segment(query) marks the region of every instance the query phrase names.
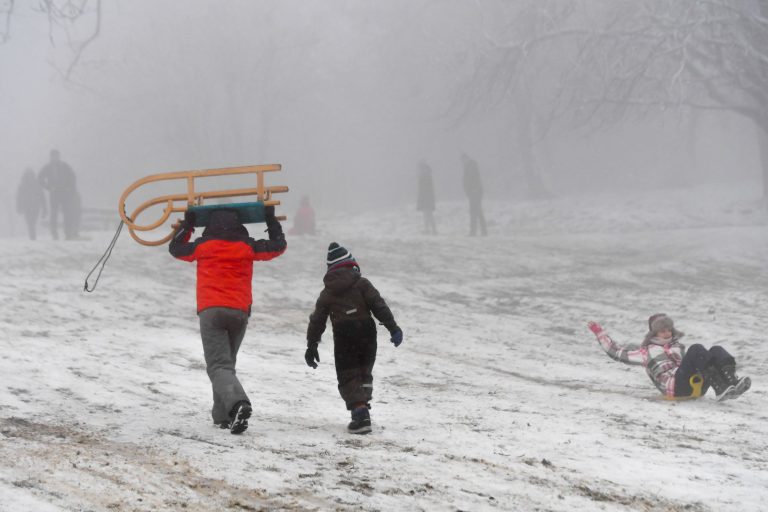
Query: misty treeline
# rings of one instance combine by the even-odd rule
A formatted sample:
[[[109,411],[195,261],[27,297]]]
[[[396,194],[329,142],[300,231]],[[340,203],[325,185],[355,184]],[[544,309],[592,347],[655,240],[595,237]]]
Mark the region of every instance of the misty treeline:
[[[96,162],[93,175],[108,174],[104,166],[135,178],[145,172],[280,161],[295,174],[286,178],[292,187],[332,196],[337,184],[371,198],[415,186],[418,160],[425,159],[433,165],[439,196],[460,197],[460,154],[464,151],[477,160],[491,190],[516,191],[519,197],[546,197],[573,169],[552,163],[552,154],[570,151],[556,141],[576,132],[594,135],[622,126],[640,126],[658,121],[677,123],[673,130],[694,140],[703,116],[734,114],[752,123],[766,196],[768,192],[768,5],[764,0],[421,0],[384,2],[345,0],[325,2],[114,2],[98,0],[20,2],[0,1],[0,40],[8,47],[28,32],[36,15],[44,28],[35,33],[53,48],[49,62],[62,86],[78,99],[67,101],[67,119],[80,118],[90,132],[50,146],[86,141],[96,149],[67,151]],[[105,176],[94,180],[114,194],[115,180]],[[603,152],[620,166],[622,154]]]
[[[768,196],[768,16],[768,2],[761,0],[591,0],[577,2],[548,0],[539,2],[509,2],[495,13],[488,13],[488,19],[497,14],[508,23],[495,32],[486,34],[487,43],[468,93],[469,107],[489,101],[501,102],[511,97],[518,124],[519,150],[524,153],[528,180],[533,192],[540,191],[532,142],[563,126],[605,128],[638,116],[648,117],[675,110],[683,117],[685,123],[694,124],[700,111],[728,111],[744,117],[753,123],[757,130],[763,179],[763,195]],[[483,9],[483,2],[476,2],[478,9]]]

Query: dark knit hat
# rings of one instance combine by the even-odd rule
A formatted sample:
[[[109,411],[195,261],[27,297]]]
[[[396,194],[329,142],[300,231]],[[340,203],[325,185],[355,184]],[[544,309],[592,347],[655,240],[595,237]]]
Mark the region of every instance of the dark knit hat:
[[[329,245],[326,262],[328,269],[340,266],[355,266],[357,264],[352,255],[349,251],[335,242],[333,242]]]

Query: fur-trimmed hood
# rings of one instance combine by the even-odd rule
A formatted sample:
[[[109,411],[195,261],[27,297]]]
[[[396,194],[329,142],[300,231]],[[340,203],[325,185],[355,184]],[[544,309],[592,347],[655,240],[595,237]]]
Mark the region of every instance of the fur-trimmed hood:
[[[675,329],[673,319],[662,312],[651,316],[648,321],[649,331],[647,332],[643,341],[642,346],[646,346],[650,344],[659,345],[661,346],[673,343],[677,343],[684,335],[684,333]],[[660,331],[666,329],[671,330],[672,338],[668,340],[658,338],[657,335]]]

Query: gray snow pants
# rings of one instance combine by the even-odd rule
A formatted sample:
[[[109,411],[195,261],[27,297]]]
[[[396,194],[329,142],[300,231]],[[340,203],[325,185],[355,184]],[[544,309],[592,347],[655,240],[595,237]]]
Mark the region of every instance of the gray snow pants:
[[[213,397],[212,418],[215,423],[229,421],[232,408],[240,401],[250,402],[236,375],[236,358],[248,324],[248,313],[235,309],[223,307],[212,307],[199,312],[200,328],[207,370],[212,385]]]

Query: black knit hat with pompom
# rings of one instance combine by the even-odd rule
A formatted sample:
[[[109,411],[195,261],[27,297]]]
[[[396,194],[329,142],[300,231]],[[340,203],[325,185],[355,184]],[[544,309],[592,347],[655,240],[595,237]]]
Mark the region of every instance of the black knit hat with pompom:
[[[345,265],[349,263],[356,265],[354,258],[349,251],[335,242],[333,242],[329,245],[326,262],[328,268],[334,267],[343,264]]]

